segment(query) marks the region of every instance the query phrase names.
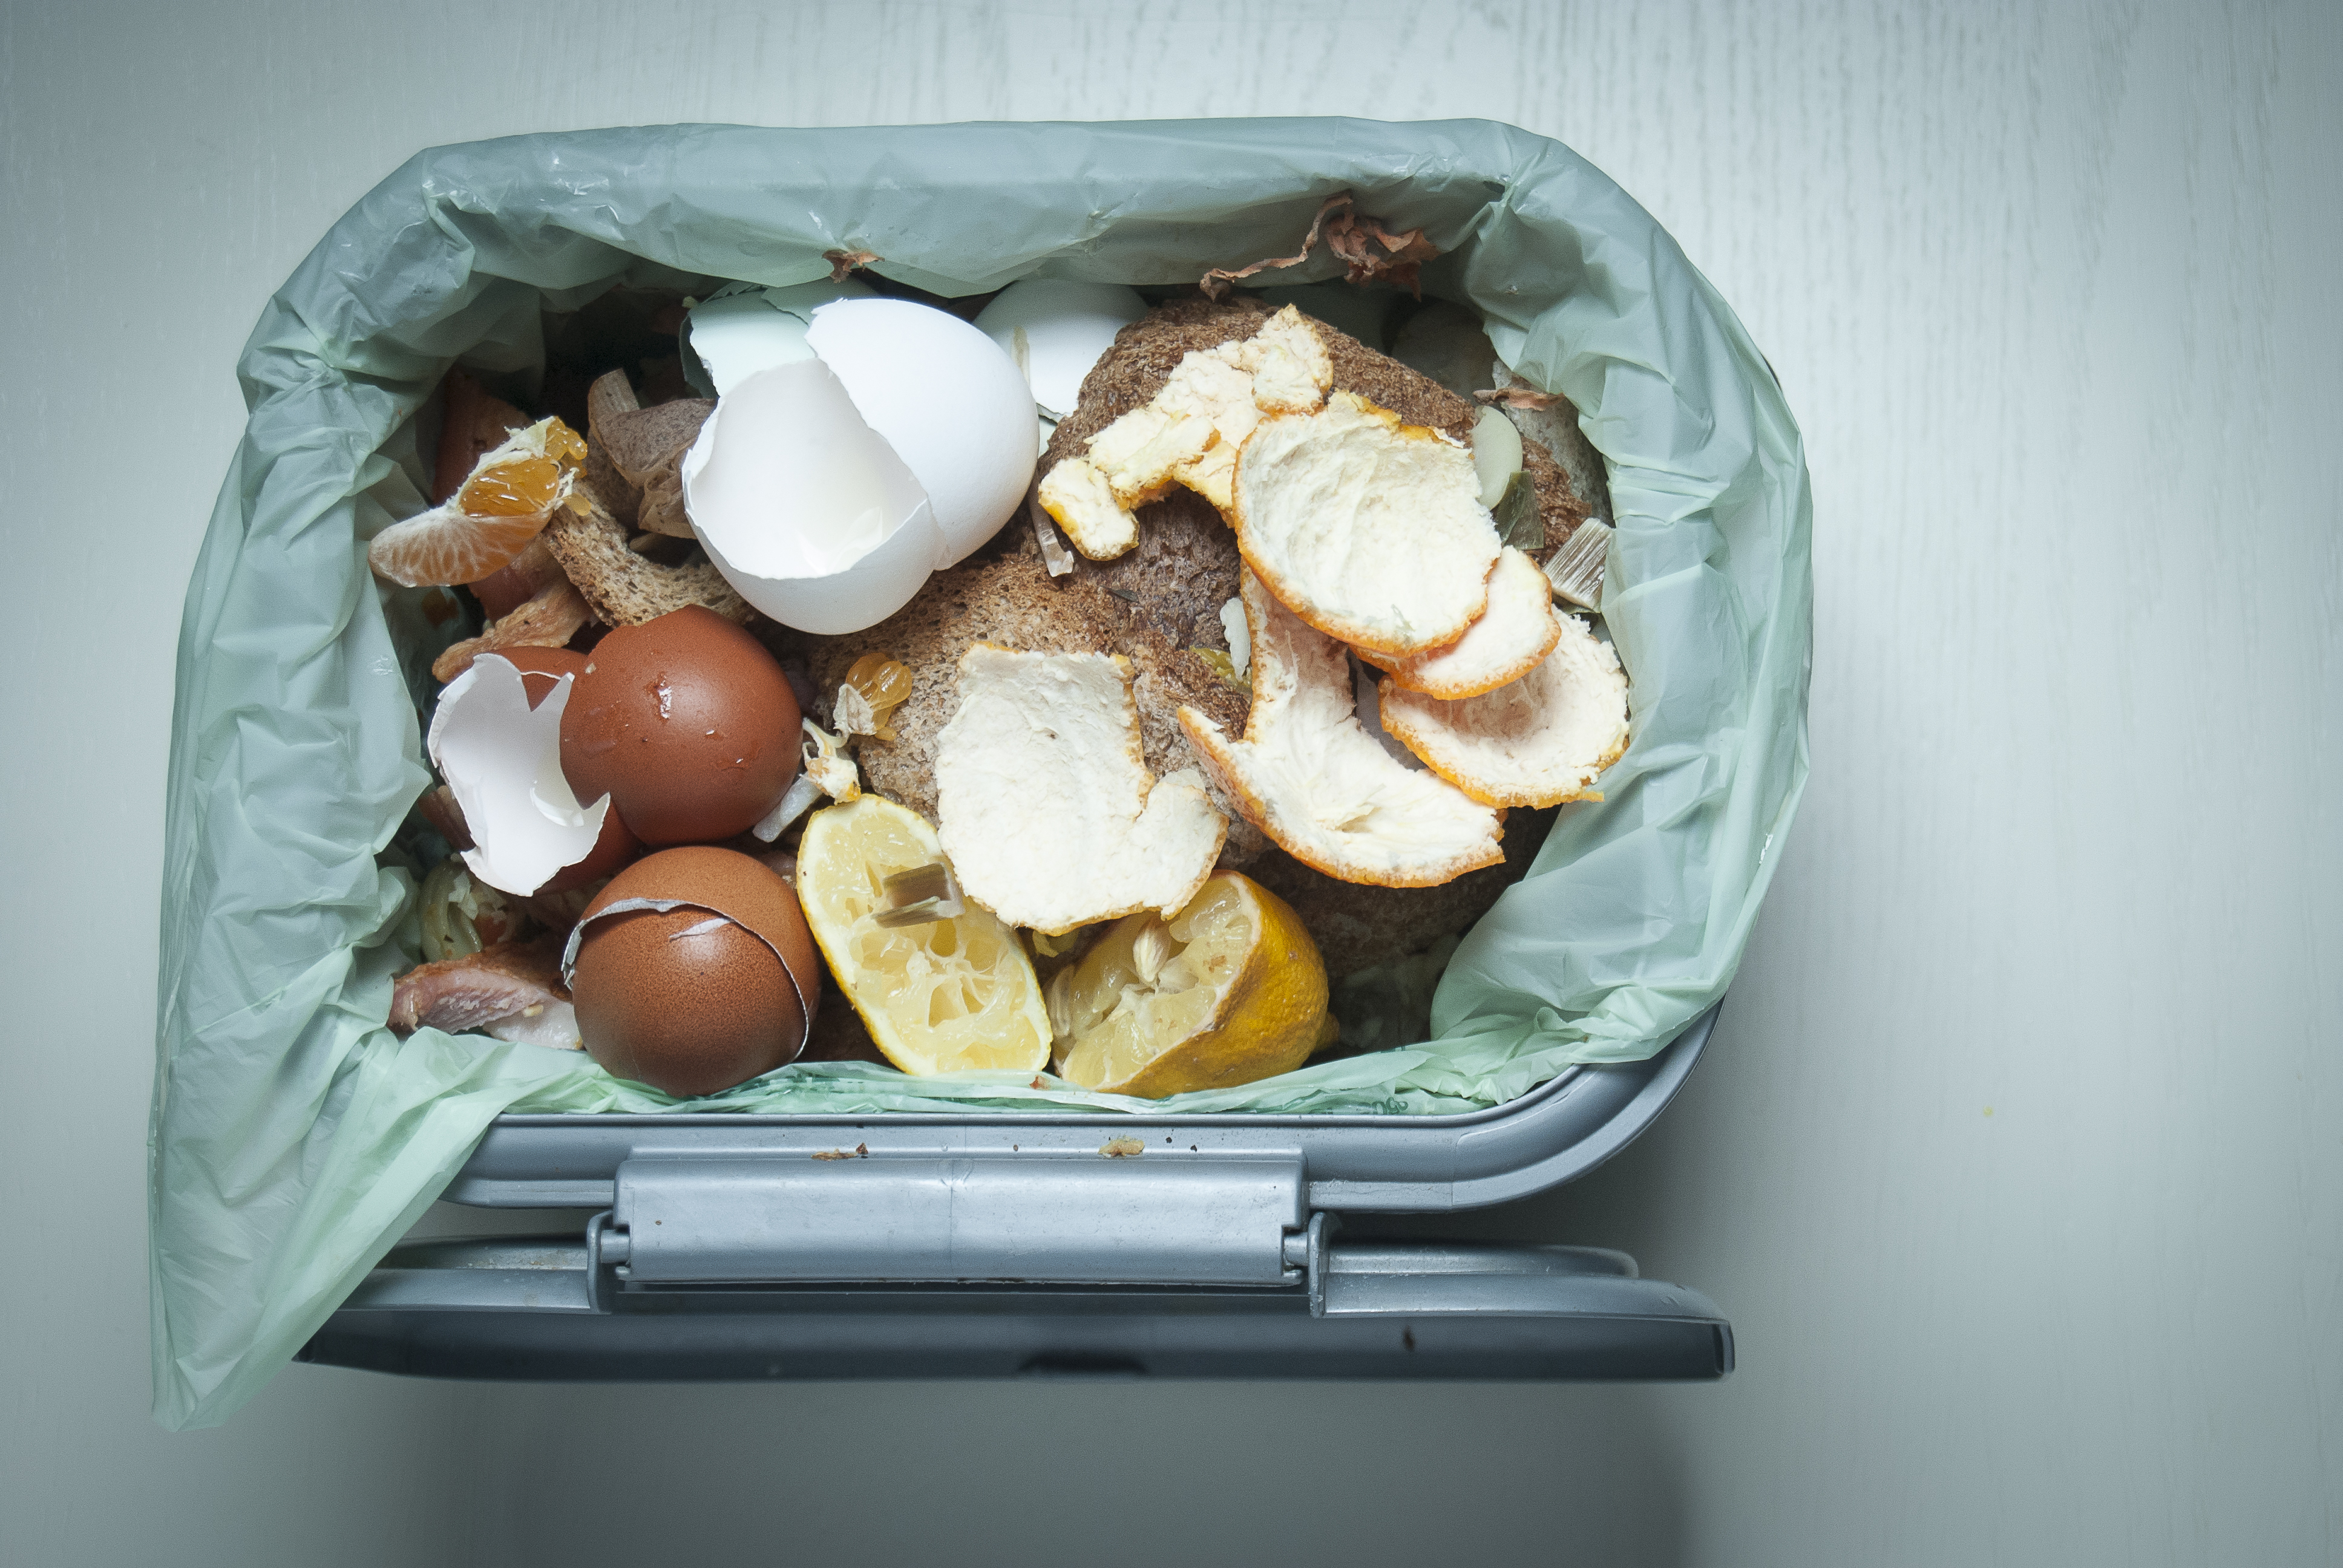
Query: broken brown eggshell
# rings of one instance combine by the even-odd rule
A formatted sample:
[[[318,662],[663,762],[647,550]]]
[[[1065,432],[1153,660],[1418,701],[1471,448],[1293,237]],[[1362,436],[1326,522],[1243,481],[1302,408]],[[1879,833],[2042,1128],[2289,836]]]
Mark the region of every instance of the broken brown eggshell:
[[[607,634],[588,658],[561,720],[561,753],[565,774],[585,799],[610,795],[614,811],[639,839],[652,846],[713,842],[744,832],[772,810],[794,780],[799,765],[799,712],[794,690],[773,657],[749,633],[704,607],[691,606]]]
[[[569,936],[562,964],[586,1050],[610,1073],[685,1098],[719,1092],[797,1060],[809,1036],[820,997],[820,963],[793,890],[779,873],[747,855],[714,847],[689,846],[651,854],[621,872],[594,899]]]

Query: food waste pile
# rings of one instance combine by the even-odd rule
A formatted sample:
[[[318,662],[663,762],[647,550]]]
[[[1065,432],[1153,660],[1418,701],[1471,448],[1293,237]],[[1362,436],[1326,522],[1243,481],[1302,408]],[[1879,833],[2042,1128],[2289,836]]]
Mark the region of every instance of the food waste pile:
[[[388,1023],[588,1052],[608,1072],[682,1098],[717,1093],[799,1061],[868,1060],[918,1076],[994,1069],[1141,1098],[1232,1086],[1421,1037],[1431,985],[1459,936],[1526,867],[1555,810],[1591,799],[1629,739],[1625,677],[1596,619],[1608,538],[1601,470],[1565,403],[1512,380],[1470,313],[1381,284],[1232,294],[1225,278],[1155,303],[1119,286],[1030,280],[971,302],[851,276],[787,289],[730,286],[703,299],[618,292],[549,326],[547,374],[527,389],[455,369],[443,383],[432,506],[373,538],[368,564],[444,634],[423,713],[436,777],[387,853],[416,876],[417,964],[397,982]]]

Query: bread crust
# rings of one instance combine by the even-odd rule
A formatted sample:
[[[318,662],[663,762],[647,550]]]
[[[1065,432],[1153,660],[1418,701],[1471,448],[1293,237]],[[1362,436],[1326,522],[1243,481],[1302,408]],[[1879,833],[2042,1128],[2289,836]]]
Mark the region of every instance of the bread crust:
[[[541,537],[597,619],[610,627],[635,625],[692,604],[702,605],[737,623],[748,624],[754,612],[711,564],[665,567],[628,548],[628,532],[598,491],[595,473],[590,464],[580,475],[574,495],[586,498],[587,511],[558,510]]]

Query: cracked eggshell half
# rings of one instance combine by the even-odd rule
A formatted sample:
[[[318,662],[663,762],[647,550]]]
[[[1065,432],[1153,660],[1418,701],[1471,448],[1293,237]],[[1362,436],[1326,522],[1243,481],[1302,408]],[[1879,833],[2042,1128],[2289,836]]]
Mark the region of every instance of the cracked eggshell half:
[[[945,566],[959,561],[991,537],[1021,508],[1037,462],[1032,396],[1014,364],[983,332],[945,311],[905,300],[875,298],[836,302],[815,309],[806,341],[842,384],[865,422],[891,446],[926,492],[946,545]]]
[[[1032,399],[1048,421],[1061,420],[1076,407],[1082,381],[1111,346],[1117,333],[1146,314],[1146,303],[1134,290],[1123,285],[1037,278],[1011,283],[976,317],[973,325],[993,341],[1026,377]]]
[[[820,962],[796,895],[783,877],[749,856],[719,848],[692,845],[655,853],[620,873],[588,904],[568,939],[561,962],[585,1048],[608,1071],[680,1097],[717,1093],[795,1060],[804,1048],[820,1000]]]
[[[680,477],[687,512],[695,533],[723,577],[756,608],[786,625],[819,635],[842,635],[872,626],[909,603],[930,572],[950,562],[928,494],[893,446],[867,422],[828,362],[811,358],[755,371],[722,397],[681,463]]]
[[[755,371],[814,357],[806,338],[811,313],[817,307],[844,299],[875,297],[876,291],[861,281],[850,278],[769,288],[742,284],[727,286],[689,312],[680,335],[682,363],[689,382],[704,396],[720,397]]]
[[[625,824],[613,798],[603,797],[610,802],[594,851],[559,870],[538,890],[543,894],[573,890],[610,875],[641,854],[643,847]],[[515,646],[498,654],[519,670],[532,706],[541,704],[553,690],[562,686],[561,677],[583,678],[590,667],[586,656],[563,648]],[[574,704],[575,684],[564,688]],[[572,717],[569,709],[564,709],[564,720]]]
[[[441,691],[427,741],[429,757],[455,795],[475,844],[461,855],[470,872],[489,885],[516,897],[535,894],[560,871],[594,853],[610,805],[607,796],[581,809],[562,769],[559,727],[576,677],[564,673],[533,709],[521,671],[506,658],[486,653]]]

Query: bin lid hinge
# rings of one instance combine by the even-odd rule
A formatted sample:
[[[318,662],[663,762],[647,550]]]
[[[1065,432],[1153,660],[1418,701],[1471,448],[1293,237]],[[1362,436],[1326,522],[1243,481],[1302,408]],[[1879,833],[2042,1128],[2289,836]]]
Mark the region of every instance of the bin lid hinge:
[[[1312,1317],[1324,1315],[1325,1292],[1329,1249],[1332,1235],[1341,1228],[1339,1216],[1328,1211],[1312,1212],[1305,1230],[1289,1232],[1284,1236],[1283,1251],[1289,1277],[1307,1282],[1310,1308]]]
[[[1326,1216],[1308,1213],[1303,1164],[1298,1156],[1087,1160],[959,1154],[874,1156],[843,1161],[767,1156],[631,1158],[618,1168],[615,1204],[588,1222],[586,1251],[598,1306],[613,1281],[628,1290],[826,1282],[1001,1282],[1291,1287],[1322,1276]]]

